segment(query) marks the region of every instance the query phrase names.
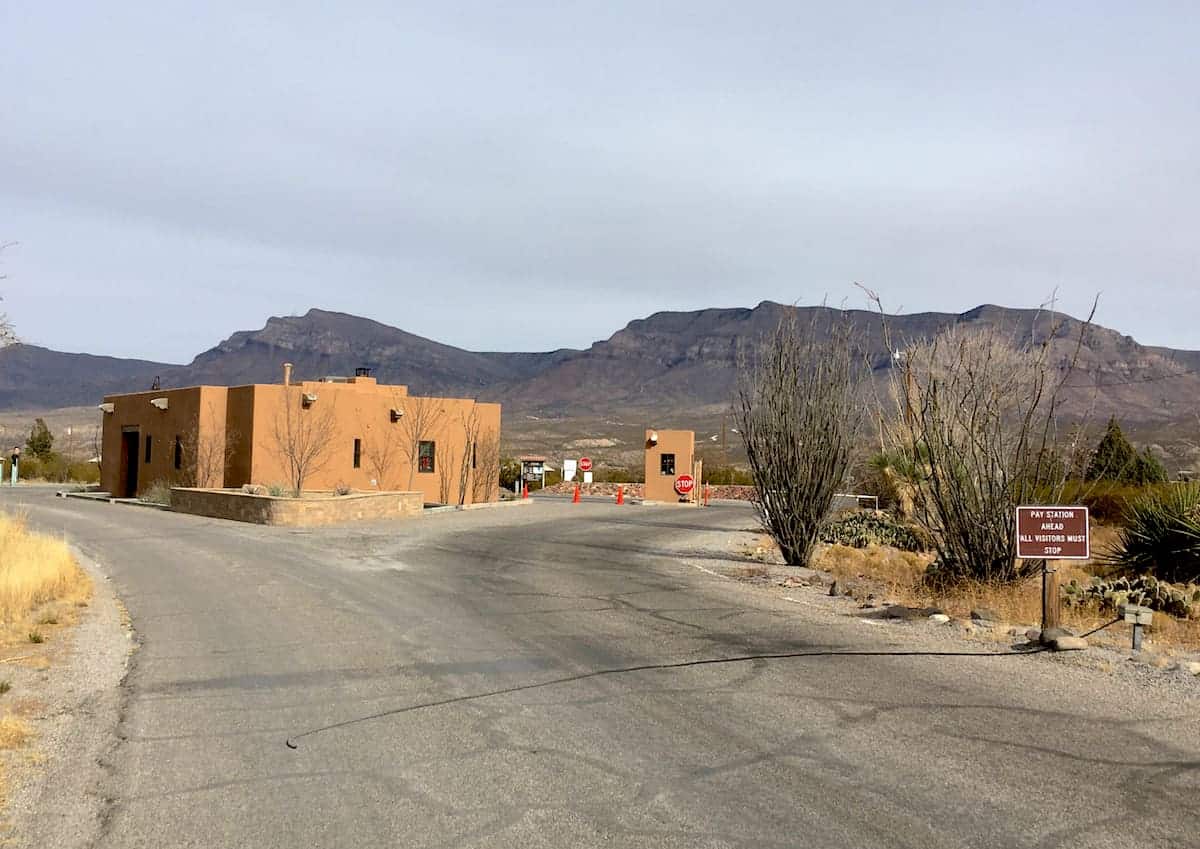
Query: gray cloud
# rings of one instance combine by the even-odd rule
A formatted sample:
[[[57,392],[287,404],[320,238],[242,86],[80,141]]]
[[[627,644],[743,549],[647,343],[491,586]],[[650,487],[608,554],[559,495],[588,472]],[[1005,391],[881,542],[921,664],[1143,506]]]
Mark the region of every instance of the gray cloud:
[[[1196,243],[1200,61],[1193,50],[1200,14],[1193,4],[1008,4],[983,11],[955,3],[897,7],[785,3],[475,4],[434,11],[390,3],[276,4],[11,4],[0,13],[3,132],[0,136],[0,236],[22,242],[3,256],[7,307],[26,339],[55,347],[179,360],[270,315],[321,306],[364,314],[440,340],[479,349],[580,346],[654,310],[845,298],[862,303],[851,282],[861,279],[907,310],[961,310],[983,302],[1035,306],[1057,288],[1061,306],[1079,314],[1102,291],[1101,320],[1147,342],[1192,347],[1199,304]]]

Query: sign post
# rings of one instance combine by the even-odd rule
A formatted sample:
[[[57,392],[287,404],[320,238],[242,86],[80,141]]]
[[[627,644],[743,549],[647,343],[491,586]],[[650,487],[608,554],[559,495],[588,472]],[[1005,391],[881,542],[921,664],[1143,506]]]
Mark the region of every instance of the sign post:
[[[681,474],[676,479],[674,488],[683,500],[688,500],[695,487],[695,478],[690,474]]]
[[[592,477],[593,463],[590,457],[583,457],[579,459],[578,464],[579,471],[583,473],[583,482],[587,484],[592,483]]]
[[[1058,572],[1047,564],[1051,560],[1086,560],[1090,558],[1090,526],[1088,508],[1081,506],[1020,506],[1016,510],[1017,558],[1025,560],[1041,560],[1043,564],[1042,609],[1042,631],[1061,626],[1061,597]]]

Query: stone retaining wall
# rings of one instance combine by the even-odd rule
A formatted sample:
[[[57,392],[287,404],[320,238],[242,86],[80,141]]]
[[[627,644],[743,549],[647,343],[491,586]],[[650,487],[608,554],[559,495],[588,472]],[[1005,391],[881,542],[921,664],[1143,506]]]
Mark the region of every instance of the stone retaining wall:
[[[417,516],[423,513],[423,494],[419,492],[356,493],[344,496],[302,498],[276,497],[250,494],[237,490],[221,490],[186,488],[172,488],[171,493],[171,510],[178,512],[259,524],[293,527],[303,527],[351,523],[357,521]]]

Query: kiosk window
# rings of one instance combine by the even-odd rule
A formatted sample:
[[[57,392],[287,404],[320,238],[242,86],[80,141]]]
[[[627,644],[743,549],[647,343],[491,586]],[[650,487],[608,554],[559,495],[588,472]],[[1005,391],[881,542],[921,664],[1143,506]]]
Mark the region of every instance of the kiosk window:
[[[421,473],[433,473],[435,470],[435,441],[422,441],[419,443],[418,460],[418,471]]]
[[[665,453],[661,455],[661,475],[675,475],[675,454],[671,453]]]

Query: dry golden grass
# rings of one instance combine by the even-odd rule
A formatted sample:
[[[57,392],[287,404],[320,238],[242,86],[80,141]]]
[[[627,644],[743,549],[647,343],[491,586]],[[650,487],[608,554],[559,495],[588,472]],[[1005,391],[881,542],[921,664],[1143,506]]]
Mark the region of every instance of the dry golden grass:
[[[833,545],[821,549],[814,560],[813,567],[829,572],[842,581],[860,581],[873,586],[863,588],[862,595],[882,587],[887,598],[901,604],[923,607],[938,606],[957,618],[968,618],[972,609],[988,608],[1000,615],[1002,621],[1016,625],[1037,625],[1041,619],[1041,584],[1038,575],[1012,585],[971,582],[936,591],[923,583],[921,578],[932,557],[881,546],[858,549],[840,545]],[[1200,648],[1200,620],[1180,620],[1156,613],[1149,639],[1153,646],[1167,650]],[[1067,607],[1062,611],[1064,624],[1079,632],[1086,632],[1112,621],[1116,614],[1093,606]],[[1056,564],[1064,584],[1074,579],[1084,585],[1103,568],[1098,564],[1061,561]],[[1117,642],[1127,640],[1126,626],[1118,626],[1110,632]],[[1099,534],[1102,545],[1106,536]]]
[[[43,605],[58,602],[77,602],[90,597],[90,582],[63,541],[29,532],[22,518],[0,513],[0,620],[7,626],[24,623],[36,612],[43,618],[56,618],[56,611],[41,611]]]
[[[32,734],[30,727],[25,720],[17,716],[8,715],[0,718],[0,749],[9,750],[21,747],[28,741]]]
[[[31,532],[21,517],[0,513],[0,664],[12,663],[34,668],[50,667],[54,635],[63,627],[76,621],[80,608],[86,607],[92,591],[91,581],[78,564],[63,541]],[[18,705],[0,703],[5,707],[0,719],[0,752],[19,748],[27,743],[33,731],[18,713]],[[0,800],[7,797],[7,780],[0,771]],[[38,633],[43,641],[35,644],[29,636]],[[12,698],[0,694],[0,699]]]

